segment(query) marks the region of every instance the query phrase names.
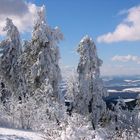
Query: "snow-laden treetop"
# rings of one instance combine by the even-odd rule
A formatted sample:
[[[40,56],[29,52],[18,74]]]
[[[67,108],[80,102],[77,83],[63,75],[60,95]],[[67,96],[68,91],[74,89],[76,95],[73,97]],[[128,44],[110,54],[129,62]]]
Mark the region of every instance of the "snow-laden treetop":
[[[102,60],[98,58],[96,47],[93,41],[90,37],[86,35],[86,36],[83,37],[79,44],[77,51],[80,55],[80,58],[77,70],[78,74],[78,81],[79,93],[77,97],[77,101],[76,105],[78,106],[78,111],[83,114],[91,114],[92,112],[92,119],[94,123],[94,128],[98,123],[99,121],[101,116],[104,114],[105,110],[105,104],[102,98],[105,94],[106,96],[106,92],[103,86],[102,81],[100,77],[100,67],[102,63]],[[99,108],[97,107],[100,106]]]
[[[35,24],[39,24],[42,23],[42,24],[46,23],[46,18],[45,20],[46,14],[45,15],[46,12],[44,4],[41,8],[40,6],[40,10],[38,10],[37,15],[37,23]]]
[[[92,67],[90,68],[94,70],[98,73],[101,73],[99,72],[99,68],[102,64],[102,60],[98,58],[96,47],[93,40],[92,39],[92,38],[87,35],[83,37],[79,44],[77,51],[80,55],[80,59],[81,59],[80,65],[84,65],[87,64],[89,68],[90,67]]]
[[[4,31],[8,32],[6,33],[8,41],[9,40],[10,41],[14,40],[18,40],[19,42],[19,35],[20,37],[19,32],[17,28],[13,23],[11,19],[7,18],[6,19],[6,25],[3,29],[3,31]]]
[[[40,8],[37,13],[37,16],[36,21],[34,27],[33,33],[32,37],[33,35],[33,40],[35,40],[39,39],[41,43],[42,42],[44,46],[45,43],[49,43],[52,46],[56,46],[59,41],[63,39],[63,35],[58,27],[53,28],[53,29],[47,25],[46,19],[46,15],[45,13],[46,11],[45,6],[44,6],[40,7]]]
[[[79,56],[83,56],[83,55],[87,57],[98,57],[97,54],[96,47],[92,39],[92,38],[87,35],[83,37],[79,44],[79,46],[77,50],[77,52],[81,55]],[[102,64],[101,62],[100,65]]]

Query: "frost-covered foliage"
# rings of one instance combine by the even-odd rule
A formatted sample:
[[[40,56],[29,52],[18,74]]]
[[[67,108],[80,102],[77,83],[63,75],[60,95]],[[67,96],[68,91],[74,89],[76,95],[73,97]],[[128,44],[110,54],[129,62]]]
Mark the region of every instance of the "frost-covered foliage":
[[[111,128],[114,132],[115,137],[119,137],[123,139],[137,139],[135,138],[140,137],[140,106],[138,105],[133,109],[135,110],[130,110],[132,111],[125,109],[124,111],[123,107],[125,106],[125,103],[124,103],[120,101],[121,102],[118,102],[114,109],[116,109],[112,112],[111,113],[111,121],[110,123],[112,127]]]
[[[23,47],[21,47],[20,38],[18,30],[12,22],[12,20],[7,18],[6,22],[6,26],[3,30],[7,32],[7,36],[6,39],[1,42],[0,45],[1,49],[0,66],[0,74],[3,78],[4,80],[12,91],[15,96],[20,97],[25,97],[26,95],[30,95],[34,94],[35,90],[38,88],[40,88],[43,83],[45,83],[46,79],[49,80],[49,84],[51,84],[53,90],[54,96],[58,97],[58,84],[61,78],[60,70],[59,65],[59,50],[57,44],[63,37],[63,36],[58,27],[54,29],[48,26],[45,20],[45,7],[41,7],[39,11],[38,10],[38,15],[36,23],[35,23],[31,41],[25,41],[23,45]],[[20,48],[23,48],[23,52],[21,51],[22,49]]]
[[[5,80],[7,84],[8,82],[9,89],[10,87],[12,91],[16,93],[15,94],[18,92],[18,88],[20,83],[20,68],[18,66],[18,57],[19,57],[21,53],[20,36],[17,28],[13,23],[11,19],[7,18],[6,21],[6,25],[4,29],[3,30],[7,33],[6,35],[6,39],[1,42],[0,43],[1,50],[0,65],[0,74],[4,81]]]
[[[63,40],[63,36],[61,33],[58,28],[52,29],[48,26],[45,20],[45,9],[43,6],[40,11],[38,13],[38,19],[34,27],[33,35],[32,40],[32,51],[33,57],[36,56],[37,56],[38,59],[36,60],[31,69],[32,78],[34,82],[34,83],[38,84],[43,83],[47,76],[47,79],[48,77],[50,83],[52,86],[54,94],[55,95],[57,96],[58,88],[58,84],[60,80],[61,76],[60,73],[60,69],[58,63],[59,57],[59,50],[57,44],[62,38]]]
[[[45,18],[45,8],[43,5],[38,12],[38,15],[37,20],[35,23],[32,35],[32,38],[30,42],[26,41],[24,44],[24,54],[23,52],[20,62],[21,60],[21,64],[23,64],[23,72],[25,75],[26,83],[28,83],[28,89],[31,89],[30,93],[31,92],[35,92],[33,91],[40,87],[42,83],[44,83],[47,78],[53,89],[53,92],[55,96],[58,96],[58,84],[61,78],[60,70],[58,62],[59,62],[59,50],[57,44],[63,37],[62,33],[60,31],[57,26],[55,29],[53,29],[47,25]]]
[[[61,136],[61,140],[83,140],[81,139],[87,140],[91,140],[95,138],[95,131],[93,131],[91,123],[88,119],[88,118],[79,114],[75,113],[73,113],[72,117],[69,117],[68,120],[68,125],[66,127],[62,132]]]
[[[46,125],[50,125],[54,124],[53,128],[54,130],[55,126],[60,125],[63,119],[63,118],[65,111],[65,107],[60,104],[57,101],[56,97],[53,96],[53,92],[52,92],[53,90],[51,85],[47,83],[45,84],[47,85],[41,86],[43,87],[39,90],[37,90],[33,98],[34,98],[35,101],[38,106],[38,107],[35,118],[37,123],[36,124],[37,126],[39,123],[39,126],[33,128],[35,128],[46,131],[47,129],[51,129],[50,127],[46,127]],[[42,113],[39,113],[40,112]]]
[[[13,96],[9,96],[11,97],[5,102],[0,102],[0,110],[1,108],[0,115],[0,125],[2,125],[4,124],[9,127],[19,128],[36,130],[37,131],[41,131],[45,132],[49,130],[50,130],[50,134],[53,130],[56,131],[56,129],[55,128],[59,126],[63,121],[65,115],[64,114],[66,111],[65,107],[58,103],[56,98],[53,95],[52,88],[50,84],[46,80],[46,85],[43,85],[35,91],[34,95],[26,97],[23,101],[19,100]]]
[[[35,130],[39,130],[44,129],[45,124],[49,125],[56,124],[52,126],[55,128],[60,122],[62,118],[63,112],[65,112],[59,103],[58,98],[59,93],[58,86],[61,79],[61,75],[59,65],[59,49],[57,45],[59,41],[63,38],[62,34],[58,28],[53,29],[46,24],[45,17],[45,8],[44,6],[39,9],[36,23],[35,23],[31,41],[24,41],[23,46],[23,51],[21,51],[21,45],[20,41],[19,32],[10,19],[7,19],[6,27],[4,28],[7,33],[7,38],[0,43],[2,50],[2,55],[0,59],[1,64],[0,67],[0,75],[8,87],[11,91],[13,95],[5,102],[1,102],[3,107],[1,113],[4,115],[1,115],[3,119],[8,122],[14,127],[25,128],[31,128]],[[1,96],[3,93],[1,91]]]
[[[74,72],[70,74],[69,75],[66,80],[67,86],[67,91],[65,97],[67,99],[73,102],[74,103],[76,103],[75,99],[76,101],[75,95],[79,94],[78,93],[78,81],[77,74],[74,70]]]
[[[105,103],[103,100],[103,96],[106,96],[106,90],[104,89],[102,81],[100,77],[100,71],[99,67],[101,66],[102,62],[98,57],[97,54],[96,47],[93,41],[89,36],[86,36],[80,41],[79,46],[77,51],[80,55],[80,61],[78,65],[77,72],[78,70],[78,74],[79,92],[77,96],[76,94],[76,101],[77,99],[76,107],[79,113],[84,114],[89,114],[90,112],[94,126],[98,124],[99,119],[101,119],[102,115],[106,112],[106,108]]]
[[[18,30],[13,23],[11,19],[6,18],[6,25],[4,29],[6,32],[6,39],[0,42],[0,82],[0,126],[5,126],[17,128],[30,129],[43,132],[45,139],[50,140],[90,140],[109,139],[114,140],[119,139],[140,139],[140,112],[137,106],[133,111],[123,110],[119,104],[117,104],[114,111],[107,111],[103,98],[103,97],[107,95],[106,89],[103,87],[103,83],[100,77],[100,68],[102,61],[98,58],[95,44],[90,37],[86,36],[81,40],[77,51],[80,55],[80,61],[77,69],[77,73],[71,75],[67,80],[67,92],[65,97],[73,103],[70,109],[66,108],[59,99],[60,92],[59,91],[59,87],[61,79],[61,74],[59,66],[59,58],[60,58],[58,45],[59,41],[63,39],[63,36],[58,27],[52,29],[47,23],[45,17],[45,7],[43,6],[39,8],[36,22],[34,25],[31,40],[25,41],[21,45],[20,36]],[[71,112],[67,114],[66,110]]]

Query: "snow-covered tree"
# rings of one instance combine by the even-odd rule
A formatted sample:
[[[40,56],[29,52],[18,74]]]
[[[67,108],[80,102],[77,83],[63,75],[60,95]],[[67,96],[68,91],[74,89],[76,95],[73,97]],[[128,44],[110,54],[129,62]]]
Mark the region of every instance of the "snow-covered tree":
[[[104,88],[102,80],[100,77],[100,67],[103,61],[98,58],[96,47],[92,39],[88,36],[86,36],[81,40],[77,51],[80,55],[80,61],[78,65],[77,72],[71,75],[67,78],[67,92],[65,96],[72,105],[66,108],[59,99],[59,87],[61,79],[61,75],[59,65],[59,58],[60,58],[58,45],[59,41],[63,39],[63,36],[58,27],[54,28],[51,28],[46,21],[45,7],[43,6],[39,8],[36,21],[34,25],[31,40],[25,41],[21,45],[20,36],[17,28],[13,23],[11,19],[7,18],[4,30],[6,33],[6,39],[0,42],[0,109],[0,125],[19,128],[30,129],[44,132],[44,137],[48,140],[87,140],[96,139],[94,140],[103,139],[140,139],[140,109],[138,104],[132,111],[122,109],[123,102],[118,102],[113,111],[110,110],[106,111],[106,106],[103,97],[108,95],[105,88]],[[65,112],[69,110],[69,115]]]
[[[75,100],[75,95],[78,94],[78,85],[77,74],[75,70],[74,71],[73,73],[72,71],[70,75],[69,73],[66,79],[67,87],[67,91],[65,97],[66,99],[71,100],[74,104]]]
[[[46,24],[45,15],[45,8],[44,6],[39,9],[37,19],[35,23],[31,41],[24,41],[23,46],[23,51],[21,51],[21,47],[20,38],[18,30],[11,20],[7,18],[6,26],[4,29],[7,33],[7,38],[0,43],[1,48],[0,67],[0,75],[6,84],[13,94],[9,100],[9,101],[4,104],[4,116],[8,116],[7,117],[9,121],[6,122],[12,123],[14,127],[26,128],[30,128],[34,129],[36,128],[40,129],[42,125],[48,122],[53,123],[57,126],[60,122],[62,117],[59,116],[63,114],[61,104],[57,101],[59,93],[58,87],[61,77],[59,65],[59,50],[57,45],[59,41],[64,37],[57,27],[53,29]]]
[[[48,126],[54,124],[55,124],[55,128],[60,122],[62,117],[59,116],[63,114],[63,108],[59,102],[57,96],[58,98],[59,93],[58,86],[61,79],[61,75],[59,65],[59,50],[57,45],[59,41],[63,38],[62,34],[58,28],[53,29],[47,25],[45,18],[45,8],[44,6],[39,9],[36,22],[33,29],[31,41],[24,41],[23,48],[23,52],[19,60],[20,66],[21,66],[21,70],[24,76],[27,93],[25,103],[28,106],[27,104],[30,104],[31,111],[34,110],[32,114],[34,114],[32,120],[37,123],[31,123],[33,128],[36,129],[36,127],[39,131],[41,129],[45,131],[48,129],[43,127],[47,124]],[[33,106],[29,103],[32,102]],[[50,129],[52,128],[47,127]]]
[[[29,88],[32,95],[37,88],[40,88],[41,84],[45,82],[46,79],[48,79],[53,89],[54,96],[58,96],[58,84],[61,78],[60,70],[59,65],[59,58],[60,58],[59,54],[59,50],[57,45],[59,41],[63,38],[63,36],[58,27],[57,27],[53,29],[50,27],[48,25],[45,18],[45,8],[43,5],[38,12],[37,20],[36,20],[32,34],[32,37],[31,41],[26,41],[24,44],[24,54],[23,52],[20,62],[21,60],[21,65],[23,62],[23,72],[25,75],[26,82],[28,86],[28,90]]]
[[[44,82],[45,79],[48,78],[50,83],[52,86],[54,94],[55,95],[57,96],[58,92],[58,84],[60,80],[61,77],[60,70],[58,63],[59,59],[59,50],[57,44],[63,37],[62,33],[60,31],[57,27],[55,29],[51,29],[47,24],[45,18],[45,7],[42,7],[38,13],[38,19],[34,27],[34,29],[32,39],[32,51],[35,56],[38,56],[36,61],[32,67],[32,68],[31,72],[34,83],[39,84],[43,82]]]
[[[0,72],[1,76],[15,95],[19,95],[20,93],[20,91],[19,86],[21,82],[21,78],[20,75],[21,75],[19,66],[18,65],[18,59],[21,54],[21,49],[20,36],[17,28],[13,23],[11,19],[7,18],[6,21],[6,25],[4,29],[2,30],[6,31],[6,39],[1,42],[0,43],[1,50],[0,65]]]
[[[132,139],[132,137],[137,137],[138,135],[136,134],[140,133],[140,109],[137,104],[137,106],[132,110],[124,109],[122,108],[125,107],[125,103],[123,101],[119,101],[114,108],[115,109],[112,113],[112,116],[111,121],[115,123],[114,124],[115,130],[114,130],[116,134],[116,136],[124,137],[125,138]]]
[[[91,140],[96,138],[96,134],[92,127],[90,120],[88,120],[88,118],[82,115],[75,113],[73,113],[72,117],[68,117],[68,124],[64,127],[66,128],[63,128],[60,139],[57,140],[72,140],[70,139],[75,140]]]
[[[99,120],[101,119],[103,114],[105,113],[106,107],[105,103],[103,100],[103,96],[106,96],[107,93],[104,87],[103,86],[102,80],[100,77],[100,69],[99,69],[102,63],[102,61],[98,58],[97,54],[96,47],[93,41],[89,36],[85,36],[80,42],[77,51],[80,55],[80,62],[79,62],[77,70],[78,74],[79,92],[76,96],[76,101],[77,101],[75,106],[79,112],[79,113],[84,114],[91,114],[92,121],[93,123],[93,127],[98,124]]]

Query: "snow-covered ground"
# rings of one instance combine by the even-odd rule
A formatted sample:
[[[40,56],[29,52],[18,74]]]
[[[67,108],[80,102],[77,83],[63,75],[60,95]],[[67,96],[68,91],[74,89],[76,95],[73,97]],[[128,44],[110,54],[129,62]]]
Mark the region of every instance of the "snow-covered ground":
[[[26,131],[14,129],[2,128],[0,128],[0,140],[45,140],[41,134],[29,131]]]
[[[110,92],[109,93],[121,92],[123,91],[113,90],[115,89],[110,89],[106,91]]]
[[[140,82],[140,80],[124,80],[125,82],[129,82],[133,83]]]
[[[44,136],[40,134],[35,132],[23,130],[14,129],[6,128],[1,128],[0,126],[0,140],[48,140],[44,137],[42,137]],[[107,135],[103,130],[98,130],[95,134],[95,138],[92,140],[102,140],[106,139]]]
[[[108,89],[107,91],[111,93],[111,92],[115,93],[116,92],[140,92],[140,88],[138,87],[136,88],[126,88],[120,91],[113,89]]]
[[[123,92],[140,92],[140,88],[125,88],[127,89],[123,89]]]

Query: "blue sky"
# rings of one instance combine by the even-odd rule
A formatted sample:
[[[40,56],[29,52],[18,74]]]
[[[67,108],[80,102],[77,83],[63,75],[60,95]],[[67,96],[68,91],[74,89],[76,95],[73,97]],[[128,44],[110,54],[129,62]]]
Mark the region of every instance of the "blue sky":
[[[140,37],[136,37],[140,35],[140,31],[137,26],[140,20],[140,1],[138,0],[94,0],[29,0],[27,1],[33,3],[37,6],[41,6],[43,3],[46,7],[46,11],[47,19],[48,24],[53,27],[59,26],[64,35],[64,40],[60,43],[60,47],[61,59],[62,63],[67,66],[76,67],[78,63],[79,56],[76,53],[76,48],[79,42],[83,36],[87,34],[92,37],[96,44],[98,52],[99,57],[103,60],[104,63],[101,69],[101,73],[105,75],[140,74],[139,69],[140,71]],[[28,38],[30,35],[21,27],[24,38]],[[137,18],[134,17],[136,12]],[[109,32],[112,35],[108,35]],[[130,27],[132,23],[132,28]]]

